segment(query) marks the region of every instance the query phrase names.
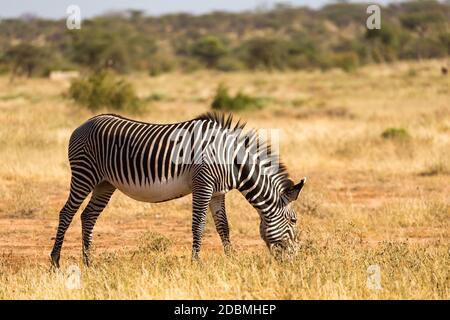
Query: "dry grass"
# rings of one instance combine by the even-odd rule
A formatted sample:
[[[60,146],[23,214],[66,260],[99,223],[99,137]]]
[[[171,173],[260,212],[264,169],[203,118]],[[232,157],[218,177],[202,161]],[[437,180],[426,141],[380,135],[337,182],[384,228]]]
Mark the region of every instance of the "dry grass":
[[[190,196],[161,204],[147,204],[136,202],[117,193],[98,221],[94,234],[94,267],[82,270],[82,288],[77,290],[66,289],[64,272],[70,264],[80,264],[81,251],[80,222],[77,216],[67,234],[62,254],[62,273],[48,273],[48,257],[57,223],[57,215],[67,196],[70,174],[66,158],[68,137],[73,129],[93,114],[73,105],[62,97],[69,83],[41,79],[19,80],[11,86],[7,77],[0,78],[0,299],[27,298],[71,299],[124,298],[307,298],[392,299],[409,298],[449,299],[450,276],[449,271],[450,169],[450,78],[439,75],[440,61],[432,61],[412,65],[403,63],[389,66],[368,67],[349,74],[340,72],[254,73],[225,74],[209,72],[200,72],[187,75],[169,74],[154,78],[138,74],[130,77],[142,98],[159,97],[147,100],[146,111],[138,118],[151,122],[174,122],[191,118],[207,110],[218,84],[224,82],[233,93],[241,90],[247,94],[266,97],[269,102],[265,109],[238,114],[254,128],[280,128],[280,152],[293,178],[308,177],[308,184],[296,205],[299,213],[302,245],[299,255],[289,263],[279,264],[270,257],[259,238],[257,214],[239,193],[234,191],[226,197],[233,242],[238,250],[230,259],[222,255],[220,242],[209,216],[201,264],[190,263]],[[382,290],[367,289],[367,267],[377,263],[381,269]],[[408,139],[385,139],[382,135],[387,128],[402,128],[408,132]]]

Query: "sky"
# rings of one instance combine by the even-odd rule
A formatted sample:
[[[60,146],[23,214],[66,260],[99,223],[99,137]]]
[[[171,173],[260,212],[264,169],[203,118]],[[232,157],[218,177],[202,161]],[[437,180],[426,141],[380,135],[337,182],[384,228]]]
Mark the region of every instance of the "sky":
[[[281,1],[259,0],[12,0],[0,0],[0,17],[5,18],[18,17],[24,14],[31,14],[46,18],[50,18],[57,19],[66,17],[66,10],[69,5],[79,5],[81,12],[81,16],[86,18],[112,11],[131,9],[138,9],[143,11],[149,15],[159,15],[168,13],[185,12],[199,14],[216,10],[232,11],[233,12],[254,9],[258,7],[268,7],[280,2],[287,2],[296,6],[309,6],[315,8],[334,1],[320,0],[299,0]],[[376,0],[371,2],[385,4],[393,1],[385,0]]]

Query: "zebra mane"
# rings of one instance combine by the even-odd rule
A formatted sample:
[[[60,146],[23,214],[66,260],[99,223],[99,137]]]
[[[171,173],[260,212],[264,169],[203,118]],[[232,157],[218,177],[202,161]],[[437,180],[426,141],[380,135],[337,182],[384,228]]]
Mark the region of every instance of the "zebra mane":
[[[275,184],[279,187],[281,192],[289,188],[294,185],[293,181],[289,177],[286,166],[282,163],[278,154],[272,150],[272,147],[268,141],[264,139],[261,139],[256,130],[252,130],[249,132],[240,136],[240,139],[250,139],[248,140],[259,139],[259,148],[266,148],[267,152],[267,156],[271,161],[271,165],[265,169],[276,169],[272,174],[274,176]],[[234,119],[232,114],[225,115],[224,113],[212,112],[207,112],[198,116],[193,120],[209,120],[219,124],[223,128],[229,130],[242,132],[242,129],[246,126],[246,122],[242,122],[240,118],[233,127],[233,121]]]
[[[238,120],[233,129],[232,125],[233,121],[233,115],[228,113],[227,117],[224,113],[212,112],[207,112],[200,115],[196,118],[193,120],[210,120],[219,124],[222,128],[232,130],[242,130],[246,126],[246,122],[241,122],[241,120]]]

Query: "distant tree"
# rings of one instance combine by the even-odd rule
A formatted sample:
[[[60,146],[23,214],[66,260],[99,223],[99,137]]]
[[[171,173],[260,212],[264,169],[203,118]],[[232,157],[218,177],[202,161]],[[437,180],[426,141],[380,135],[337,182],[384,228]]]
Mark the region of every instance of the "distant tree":
[[[123,72],[127,70],[128,66],[128,61],[127,51],[122,41],[114,34],[107,30],[93,27],[88,27],[73,33],[73,60],[76,62],[94,69],[99,69],[107,67]]]
[[[359,23],[366,20],[367,16],[366,12],[367,4],[359,3],[349,3],[346,1],[336,1],[338,2],[325,5],[319,12],[318,14],[331,21],[339,27],[343,27],[347,26],[352,23]]]
[[[289,46],[286,41],[273,38],[262,38],[255,38],[248,41],[243,45],[244,56],[244,60],[248,67],[253,69],[257,68],[276,69],[282,69],[286,65],[289,52]]]
[[[118,30],[112,30],[105,26],[90,25],[83,27],[83,29],[76,32],[71,32],[72,36],[72,58],[74,62],[79,63],[95,70],[105,68],[109,68],[121,72],[126,72],[136,66],[142,67],[142,59],[150,60],[152,55],[156,50],[156,46],[153,40],[143,35],[135,34],[133,30],[118,27]]]
[[[365,36],[367,40],[373,41],[377,41],[379,40],[382,44],[387,45],[393,45],[395,44],[396,36],[393,30],[388,27],[383,27],[385,28],[377,29],[367,29],[366,32]]]
[[[414,31],[421,33],[427,32],[430,29],[440,25],[441,24],[447,24],[448,18],[443,13],[439,11],[435,12],[431,11],[432,12],[421,12],[405,14],[401,16],[400,20],[403,26],[408,29]]]
[[[365,39],[367,43],[366,50],[371,60],[377,62],[381,62],[392,61],[398,58],[400,50],[400,39],[402,35],[401,31],[395,27],[386,23],[381,29],[367,29],[365,35]]]
[[[402,57],[408,59],[422,59],[441,58],[448,57],[448,52],[446,47],[441,43],[439,39],[431,38],[417,38],[410,42],[402,51]]]
[[[439,37],[439,39],[444,48],[447,50],[447,54],[450,55],[450,33],[444,33],[446,34],[441,34]]]
[[[47,51],[43,48],[32,45],[27,43],[23,43],[12,47],[6,50],[2,58],[3,62],[9,66],[11,70],[11,82],[15,77],[16,75],[20,75],[24,74],[28,77],[31,77],[35,71],[39,68],[43,68],[46,62],[48,56]]]
[[[290,40],[288,46],[288,51],[289,55],[288,62],[290,68],[297,69],[301,69],[318,66],[317,59],[319,55],[321,50],[319,48],[317,43],[307,34],[302,32],[294,35]]]
[[[128,12],[132,21],[136,21],[142,19],[144,16],[144,11],[140,10],[129,9]]]
[[[196,57],[200,60],[205,63],[207,67],[211,68],[216,66],[218,61],[222,57],[227,53],[227,49],[223,41],[216,37],[212,36],[205,36],[196,41],[192,46],[192,55]]]

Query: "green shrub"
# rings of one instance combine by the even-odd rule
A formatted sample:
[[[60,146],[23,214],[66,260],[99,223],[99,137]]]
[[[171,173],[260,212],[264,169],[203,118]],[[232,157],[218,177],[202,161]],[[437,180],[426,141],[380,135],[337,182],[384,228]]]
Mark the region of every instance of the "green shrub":
[[[405,140],[410,138],[410,136],[406,129],[402,128],[388,128],[384,130],[381,135],[383,139],[388,139]]]
[[[221,83],[217,89],[216,94],[211,105],[212,109],[216,110],[231,111],[239,111],[247,109],[256,108],[262,108],[265,104],[264,98],[252,97],[241,92],[238,92],[234,97],[230,95],[227,87],[222,84]]]
[[[88,77],[74,80],[71,84],[69,91],[69,96],[77,103],[84,106],[93,111],[103,108],[107,108],[118,111],[124,111],[132,113],[139,111],[139,100],[131,84],[122,79],[116,78],[114,74],[104,70],[93,74]]]
[[[222,84],[220,84],[216,91],[216,94],[211,105],[212,109],[217,109],[221,110],[222,109],[226,109],[230,107],[232,98],[230,96],[227,88]]]

